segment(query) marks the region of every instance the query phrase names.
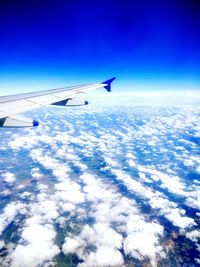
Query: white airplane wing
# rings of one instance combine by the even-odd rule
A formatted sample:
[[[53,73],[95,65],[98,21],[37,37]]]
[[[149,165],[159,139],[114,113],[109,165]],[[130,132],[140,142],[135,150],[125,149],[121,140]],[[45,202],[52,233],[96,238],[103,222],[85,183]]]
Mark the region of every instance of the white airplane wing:
[[[20,94],[5,96],[0,96],[0,127],[25,127],[38,126],[39,124],[37,121],[29,119],[23,116],[18,114],[43,106],[47,105],[68,106],[76,106],[87,105],[89,102],[76,99],[76,97],[82,94],[95,89],[104,87],[109,93],[111,90],[111,83],[116,78],[112,78],[102,83],[94,84],[90,84],[68,87],[48,90],[29,93]]]

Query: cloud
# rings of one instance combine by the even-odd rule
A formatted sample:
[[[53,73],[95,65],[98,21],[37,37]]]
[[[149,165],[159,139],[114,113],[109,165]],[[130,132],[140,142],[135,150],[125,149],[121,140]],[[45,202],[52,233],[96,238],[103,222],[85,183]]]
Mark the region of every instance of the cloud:
[[[43,176],[40,172],[38,168],[34,168],[31,170],[31,174],[32,178],[36,179],[34,180],[39,180],[43,178]]]
[[[98,248],[99,246],[103,246],[119,249],[122,247],[122,239],[123,239],[121,235],[115,231],[110,227],[104,223],[100,222],[102,223],[97,223],[95,224],[91,227],[87,225],[84,226],[80,236],[90,244],[95,244]]]
[[[196,230],[192,230],[194,231],[188,232],[186,234],[187,239],[188,238],[194,242],[198,242],[200,239],[200,231]]]
[[[84,263],[79,264],[80,267],[91,267],[95,266],[102,267],[112,266],[117,267],[124,266],[124,263],[123,258],[121,254],[118,250],[110,248],[111,247],[99,247],[96,252],[91,252],[87,259]]]
[[[45,199],[39,203],[41,204],[39,205],[37,205],[35,209],[35,212],[39,212],[38,213],[43,215],[43,221],[44,219],[50,221],[48,220],[53,220],[57,218],[59,215],[57,211],[57,207],[55,202],[51,200]],[[34,206],[31,208],[34,209]],[[40,197],[40,196],[41,195],[37,196]]]
[[[74,204],[78,204],[79,203],[84,202],[84,195],[80,190],[80,186],[77,184],[69,180],[65,180],[67,181],[57,184],[55,184],[55,189],[57,189],[57,191],[55,195],[55,197],[59,199],[59,201],[69,202]]]
[[[78,249],[81,249],[85,244],[83,240],[78,238],[79,237],[73,238],[67,237],[66,236],[65,241],[62,247],[62,251],[66,254],[73,253],[81,254],[78,251]]]
[[[200,210],[200,196],[196,196],[198,197],[196,198],[197,199],[190,197],[187,198],[185,203],[187,204],[185,205],[189,205],[188,206],[193,208],[196,209]]]
[[[0,240],[0,249],[1,249],[5,246],[5,242],[2,240]]]
[[[22,214],[26,213],[26,205],[17,201],[18,202],[12,202],[8,204],[7,205],[4,209],[2,214],[0,216],[0,235],[4,231],[8,224],[12,222],[18,214]]]
[[[49,188],[45,186],[40,185],[42,186],[38,186],[38,190],[42,190],[38,194],[36,199],[32,200],[30,205],[26,207],[28,208],[27,217],[23,224],[22,228],[20,229],[21,237],[18,243],[14,249],[9,255],[10,265],[8,266],[15,267],[27,267],[25,266],[35,267],[41,265],[45,263],[50,263],[52,260],[60,251],[57,245],[55,244],[56,232],[53,226],[54,220],[58,218],[59,214],[57,210],[58,208],[55,201],[45,191]]]
[[[26,244],[18,244],[15,249],[11,256],[11,267],[34,267],[42,264],[46,261],[50,260],[60,252],[58,246],[54,245],[54,241],[56,233],[51,225],[30,224],[32,225],[27,225],[24,229],[22,233],[22,238],[21,242]]]
[[[186,187],[186,185],[182,182],[178,176],[171,176],[165,173],[163,173],[160,171],[158,171],[149,167],[141,166],[137,166],[138,170],[143,172],[144,173],[149,174],[150,178],[155,181],[160,181],[161,183],[161,187],[164,188],[165,188],[170,192],[174,194],[185,196],[187,196],[187,192],[184,190]]]
[[[180,227],[180,232],[195,243],[199,235],[193,229],[197,224],[193,217],[189,217],[184,208],[179,205],[183,203],[190,207],[198,209],[198,183],[186,180],[187,173],[191,170],[197,173],[199,165],[198,148],[193,141],[185,140],[191,137],[190,130],[194,128],[198,121],[198,115],[186,108],[181,110],[143,108],[137,109],[127,108],[125,112],[117,107],[112,113],[109,109],[95,108],[88,111],[75,110],[72,114],[61,110],[50,113],[44,112],[41,119],[51,122],[39,132],[24,131],[24,138],[14,135],[9,145],[15,152],[20,154],[21,150],[26,149],[32,159],[34,167],[31,173],[33,182],[36,187],[31,196],[31,203],[26,206],[27,211],[25,220],[21,223],[21,227],[17,233],[22,235],[13,252],[9,252],[12,257],[12,264],[17,264],[21,267],[28,263],[25,253],[30,254],[30,263],[43,266],[53,264],[54,257],[60,252],[56,244],[54,224],[58,223],[64,232],[62,250],[66,255],[75,253],[82,262],[79,266],[124,266],[138,261],[142,264],[146,263],[157,266],[161,258],[165,257],[165,233],[170,234],[159,217],[163,216],[175,226]],[[40,240],[32,237],[31,233],[36,230],[44,232],[41,243],[45,246],[44,253],[39,254],[38,249]],[[21,195],[23,201],[30,200],[27,193],[31,188],[27,187]],[[150,209],[149,213],[145,213],[140,203],[147,205]],[[194,135],[198,137],[199,129],[196,129]],[[72,229],[66,232],[66,224]],[[54,128],[49,127],[52,122]]]
[[[14,183],[16,179],[15,175],[13,173],[7,172],[2,175],[4,179],[4,181],[10,184]]]
[[[177,205],[171,201],[170,201],[162,194],[158,192],[154,192],[151,188],[147,187],[146,187],[123,171],[119,169],[114,168],[110,168],[110,171],[115,175],[118,180],[122,181],[127,188],[129,190],[148,200],[148,202],[151,206],[152,208],[160,210],[160,214],[163,215],[176,226],[180,227],[181,228],[185,228],[190,227],[196,224],[193,219],[185,216],[185,212],[183,209],[177,208]],[[153,173],[156,173],[156,179],[157,181],[161,178],[157,177],[157,173],[153,171]],[[140,170],[145,171],[146,169],[140,167]],[[107,159],[107,155],[105,159],[106,161]],[[152,173],[152,172],[151,170],[150,173]],[[161,177],[163,177],[162,174]]]
[[[138,248],[134,246],[130,247],[131,239],[137,238],[138,233],[140,230],[140,241],[141,247],[140,251],[141,255],[141,259],[145,260],[147,256],[152,263],[157,262],[156,255],[160,254],[164,255],[162,247],[159,243],[160,238],[163,234],[163,227],[157,223],[145,222],[144,217],[140,214],[135,202],[123,196],[108,184],[102,183],[104,182],[88,173],[85,173],[79,177],[83,183],[83,191],[87,200],[91,203],[88,214],[89,218],[94,218],[95,223],[83,225],[79,234],[74,235],[70,234],[65,239],[62,249],[65,254],[71,253],[77,254],[79,258],[85,261],[79,266],[123,266],[124,262],[123,256],[120,250],[123,248],[125,254],[134,256],[137,252]],[[141,238],[144,236],[150,239],[147,251],[141,248],[146,246],[146,238]],[[88,248],[95,247],[92,251]],[[102,258],[103,253],[104,253],[104,257]]]
[[[124,241],[124,249],[125,253],[134,257],[140,260],[144,259],[146,257],[150,258],[153,265],[156,265],[156,256],[159,255],[163,255],[164,257],[163,249],[159,244],[159,237],[163,235],[164,228],[160,225],[157,223],[153,222],[151,223],[143,221],[140,216],[136,214],[137,215],[130,215],[128,221],[126,225],[126,230],[127,236]]]
[[[23,136],[16,136],[14,137],[16,138],[9,142],[9,145],[12,149],[17,151],[21,149],[30,149],[37,146],[40,143],[48,144],[49,145],[53,145],[54,141],[51,137],[45,134],[37,134],[36,136],[35,132],[33,132],[27,131],[27,134],[25,134],[26,132],[26,130]]]
[[[49,195],[47,194],[49,187],[44,184],[45,179],[42,180],[43,184],[40,181],[41,176],[40,171],[37,167],[32,170],[32,174],[36,180],[37,184],[37,189],[39,192],[34,200],[30,203],[29,207],[28,215],[21,230],[21,237],[19,242],[12,253],[10,255],[10,263],[12,267],[35,266],[41,265],[45,263],[50,263],[55,256],[59,253],[59,249],[55,242],[56,232],[53,227],[55,220],[59,219],[59,214],[66,211],[70,212],[75,209],[77,204],[84,202],[84,195],[81,191],[81,188],[79,184],[70,180],[68,173],[70,169],[66,166],[60,163],[60,161],[44,153],[43,149],[32,149],[31,155],[35,161],[39,162],[45,168],[52,171],[53,175],[57,178],[59,182],[55,183],[53,192]],[[27,197],[27,192],[23,192],[22,198]]]

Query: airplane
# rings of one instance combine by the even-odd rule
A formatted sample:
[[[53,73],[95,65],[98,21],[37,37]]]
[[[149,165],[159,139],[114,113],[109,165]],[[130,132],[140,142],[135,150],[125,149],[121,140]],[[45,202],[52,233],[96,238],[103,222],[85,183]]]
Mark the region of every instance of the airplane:
[[[75,86],[53,89],[42,91],[26,93],[4,96],[0,96],[0,127],[35,127],[39,125],[39,121],[29,119],[24,116],[18,114],[37,108],[42,107],[46,105],[65,106],[79,106],[88,105],[88,101],[84,101],[76,99],[76,96],[98,88],[105,88],[109,93],[111,90],[111,84],[115,78],[115,77],[102,83],[92,84],[87,84]]]

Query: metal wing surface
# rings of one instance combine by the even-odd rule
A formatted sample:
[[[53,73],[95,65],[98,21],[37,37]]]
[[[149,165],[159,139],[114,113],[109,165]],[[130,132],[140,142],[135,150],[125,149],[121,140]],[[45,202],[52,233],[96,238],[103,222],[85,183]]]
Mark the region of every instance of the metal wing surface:
[[[93,84],[89,84],[67,87],[35,92],[12,95],[6,96],[0,96],[0,127],[23,127],[38,126],[39,123],[37,121],[28,119],[23,116],[19,116],[18,114],[37,108],[48,105],[69,106],[76,106],[87,105],[89,102],[76,99],[76,97],[93,90],[100,88],[104,88],[110,92],[111,90],[111,83],[116,78],[112,78],[102,83]]]

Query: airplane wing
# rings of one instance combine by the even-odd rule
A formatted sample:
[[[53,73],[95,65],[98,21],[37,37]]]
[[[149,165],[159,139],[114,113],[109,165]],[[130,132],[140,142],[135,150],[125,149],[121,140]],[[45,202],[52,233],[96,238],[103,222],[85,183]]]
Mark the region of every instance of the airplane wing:
[[[89,91],[99,88],[105,88],[109,93],[111,90],[111,83],[116,78],[112,78],[102,83],[92,84],[88,84],[76,86],[61,88],[35,92],[5,96],[0,96],[0,127],[25,127],[38,126],[39,124],[37,121],[29,119],[23,116],[18,114],[43,106],[47,105],[68,106],[78,106],[87,105],[88,103],[87,101],[83,101],[76,99],[76,97]]]

